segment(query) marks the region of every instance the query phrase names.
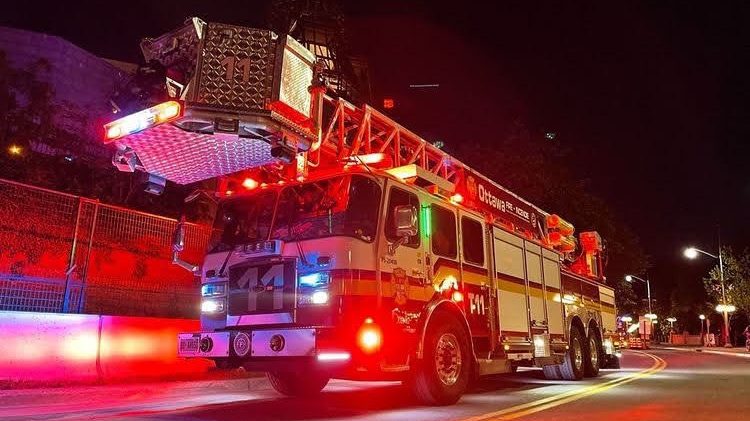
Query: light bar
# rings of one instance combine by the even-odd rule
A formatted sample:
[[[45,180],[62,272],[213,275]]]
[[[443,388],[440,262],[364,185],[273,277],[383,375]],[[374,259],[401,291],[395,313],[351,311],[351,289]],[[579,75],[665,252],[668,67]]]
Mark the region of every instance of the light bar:
[[[109,143],[115,140],[171,120],[180,116],[182,111],[180,103],[176,101],[168,101],[127,116],[107,124],[104,126],[105,132],[105,143]]]

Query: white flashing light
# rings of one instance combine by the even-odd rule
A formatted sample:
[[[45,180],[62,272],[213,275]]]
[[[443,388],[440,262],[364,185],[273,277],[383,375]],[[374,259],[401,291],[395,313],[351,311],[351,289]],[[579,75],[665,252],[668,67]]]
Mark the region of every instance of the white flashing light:
[[[326,291],[315,291],[311,296],[311,300],[312,304],[324,304],[328,303],[329,299],[329,293]]]
[[[206,313],[213,313],[222,312],[224,309],[224,302],[221,300],[216,300],[210,299],[212,300],[203,300],[201,304],[201,312]]]
[[[639,329],[640,325],[638,324],[632,324],[627,330],[628,333],[632,333]]]
[[[632,317],[630,316],[622,316],[621,319],[624,322],[632,322]]]
[[[117,139],[143,130],[168,121],[177,117],[182,113],[182,108],[179,102],[175,101],[168,101],[127,116],[109,123],[104,126],[105,132],[105,144]]]
[[[657,315],[652,313],[648,313],[647,315],[646,313],[644,317],[653,321],[654,319],[655,321],[658,317]]]
[[[347,352],[325,352],[317,355],[317,360],[321,362],[338,361],[347,361],[351,358],[351,354]]]

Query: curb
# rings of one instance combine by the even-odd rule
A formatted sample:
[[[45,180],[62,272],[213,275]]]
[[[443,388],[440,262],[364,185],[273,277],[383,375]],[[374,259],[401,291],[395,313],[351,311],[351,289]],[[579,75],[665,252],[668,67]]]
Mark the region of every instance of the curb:
[[[713,354],[729,356],[733,356],[743,358],[750,358],[750,353],[746,353],[742,352],[737,353],[700,348],[690,348],[668,347],[660,347],[655,349],[671,350],[676,351],[693,352],[697,352]]]

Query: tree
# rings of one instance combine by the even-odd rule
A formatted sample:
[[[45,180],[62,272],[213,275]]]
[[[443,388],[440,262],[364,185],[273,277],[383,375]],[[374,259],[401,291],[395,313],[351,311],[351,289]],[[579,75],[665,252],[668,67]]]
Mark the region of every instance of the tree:
[[[191,188],[170,184],[163,196],[157,197],[144,193],[138,177],[143,174],[121,173],[112,166],[108,157],[99,150],[96,123],[98,117],[111,117],[111,113],[104,104],[98,109],[86,108],[56,100],[54,89],[47,81],[46,73],[50,71],[49,63],[41,59],[26,68],[17,68],[11,65],[5,53],[0,49],[0,177],[15,180],[24,183],[100,200],[105,203],[115,204],[172,217],[178,216],[183,206],[183,199]],[[13,154],[7,153],[11,146],[20,147],[21,153]],[[196,216],[203,221],[207,219],[204,211]]]
[[[537,133],[529,129],[521,119],[517,119],[508,131],[500,134],[490,149],[486,143],[464,142],[454,146],[454,154],[470,166],[542,208],[559,214],[574,224],[578,232],[592,230],[598,231],[606,242],[608,258],[606,272],[610,285],[615,288],[618,310],[622,313],[636,313],[642,306],[632,289],[632,285],[623,280],[626,273],[642,273],[648,266],[647,258],[636,235],[621,221],[604,201],[591,192],[588,180],[579,179],[563,164],[569,154],[559,143],[551,142],[541,132]]]
[[[724,274],[724,286],[727,304],[733,304],[740,310],[745,313],[750,313],[750,250],[746,248],[740,253],[734,253],[731,247],[723,247],[721,251],[722,255]],[[718,264],[709,271],[708,275],[704,280],[704,286],[709,297],[716,303],[722,303],[721,280],[721,272]]]

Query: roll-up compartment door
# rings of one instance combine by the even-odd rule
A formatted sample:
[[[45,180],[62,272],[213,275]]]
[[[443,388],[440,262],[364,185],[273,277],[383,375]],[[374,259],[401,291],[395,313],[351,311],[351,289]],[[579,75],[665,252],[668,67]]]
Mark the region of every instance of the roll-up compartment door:
[[[493,254],[498,296],[498,304],[501,334],[509,338],[527,338],[529,334],[529,318],[528,314],[524,248],[523,239],[497,228],[493,226]]]
[[[525,242],[525,253],[528,287],[531,327],[543,328],[547,326],[547,320],[545,304],[541,247],[535,244],[529,242]]]
[[[546,290],[546,298],[548,313],[548,321],[549,331],[551,335],[564,335],[563,305],[562,300],[559,259],[559,256],[555,253],[547,250],[543,250],[543,273]]]

